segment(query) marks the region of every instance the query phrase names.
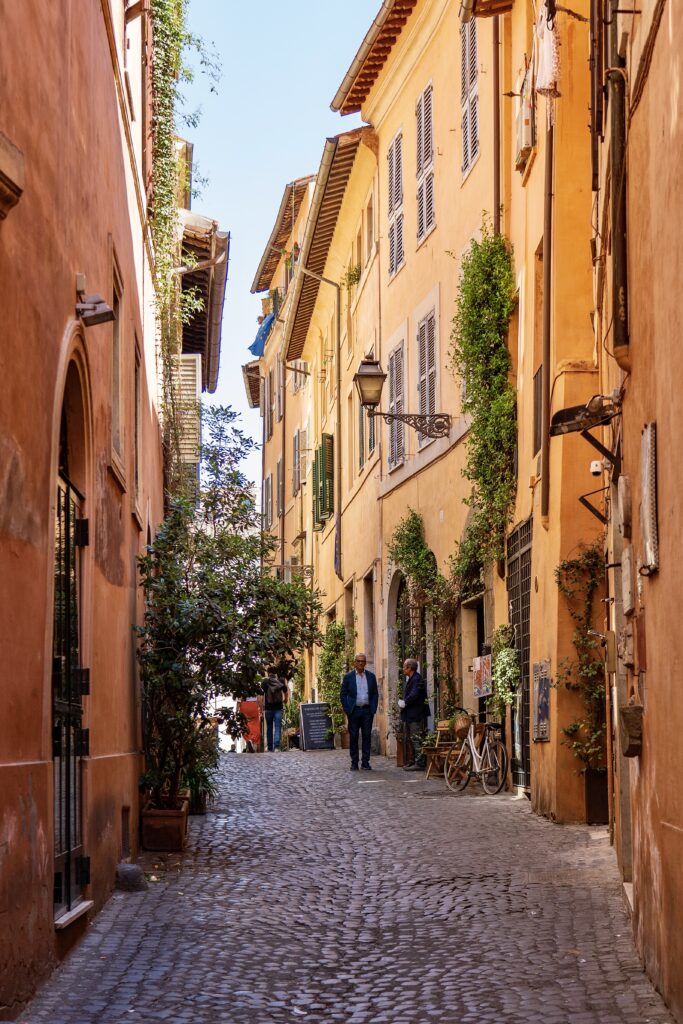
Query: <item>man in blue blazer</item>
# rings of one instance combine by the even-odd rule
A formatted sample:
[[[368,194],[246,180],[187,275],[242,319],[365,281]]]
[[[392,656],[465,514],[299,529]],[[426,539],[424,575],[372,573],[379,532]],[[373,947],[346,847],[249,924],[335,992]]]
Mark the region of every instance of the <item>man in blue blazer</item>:
[[[378,692],[377,681],[374,673],[366,671],[366,655],[360,652],[354,659],[354,669],[345,675],[342,684],[340,694],[342,706],[347,716],[350,740],[351,771],[359,770],[359,731],[362,736],[362,749],[361,770],[371,770],[370,762],[372,722],[378,706]]]

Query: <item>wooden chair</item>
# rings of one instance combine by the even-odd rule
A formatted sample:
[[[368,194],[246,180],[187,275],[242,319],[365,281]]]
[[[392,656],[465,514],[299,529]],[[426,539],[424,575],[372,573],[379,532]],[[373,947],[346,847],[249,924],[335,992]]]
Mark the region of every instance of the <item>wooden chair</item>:
[[[458,741],[452,732],[450,720],[438,720],[436,724],[436,744],[431,748],[426,748],[425,752],[428,763],[426,778],[441,776],[448,752]]]

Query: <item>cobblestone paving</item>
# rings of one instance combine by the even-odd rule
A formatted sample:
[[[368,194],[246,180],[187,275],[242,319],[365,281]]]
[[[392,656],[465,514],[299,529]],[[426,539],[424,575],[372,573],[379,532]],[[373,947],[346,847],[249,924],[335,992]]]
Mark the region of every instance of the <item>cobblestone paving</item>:
[[[524,798],[449,793],[442,782],[403,773],[382,757],[374,759],[374,773],[350,773],[346,752],[292,753],[277,755],[227,755],[222,758],[222,790],[213,814],[191,820],[191,840],[181,864],[169,861],[145,894],[115,894],[78,946],[21,1018],[23,1024],[163,1024],[260,1024],[298,1021],[361,1024],[668,1024],[673,1021],[639,965],[622,902],[621,888],[605,829],[555,825],[532,814]]]

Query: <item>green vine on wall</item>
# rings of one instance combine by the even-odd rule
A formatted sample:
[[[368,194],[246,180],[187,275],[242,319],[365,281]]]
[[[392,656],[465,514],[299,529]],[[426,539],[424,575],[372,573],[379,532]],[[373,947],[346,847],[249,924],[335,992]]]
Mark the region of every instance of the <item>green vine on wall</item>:
[[[584,714],[562,730],[566,738],[564,742],[584,765],[584,769],[604,767],[606,738],[605,711],[605,684],[604,665],[599,639],[591,634],[595,610],[595,599],[604,578],[604,560],[600,541],[583,549],[577,557],[562,561],[555,570],[555,578],[560,592],[565,598],[574,626],[572,641],[576,656],[561,663],[556,683],[578,693],[583,701]]]
[[[514,645],[514,628],[508,624],[503,624],[493,631],[491,647],[492,661],[492,686],[493,692],[486,705],[498,721],[504,721],[507,708],[513,704],[521,679],[521,670],[519,658],[519,654]]]
[[[452,334],[451,362],[463,386],[462,410],[470,419],[465,476],[473,484],[469,502],[472,512],[465,535],[453,560],[453,575],[463,583],[472,578],[477,566],[484,567],[503,556],[505,531],[509,523],[516,491],[515,452],[517,437],[515,391],[509,380],[511,360],[507,345],[507,332],[515,301],[515,286],[511,245],[503,236],[494,234],[485,217],[480,240],[474,239],[463,259]]]
[[[320,650],[317,667],[318,692],[323,701],[329,704],[333,733],[340,732],[346,717],[341,703],[340,691],[343,674],[347,671],[353,661],[355,636],[352,630],[347,637],[347,630],[344,624],[339,622],[330,622],[327,627]]]
[[[150,228],[154,252],[154,280],[161,369],[162,415],[169,491],[176,492],[182,489],[183,478],[180,456],[182,416],[179,406],[177,360],[182,348],[182,329],[204,306],[196,288],[183,288],[173,268],[179,263],[178,198],[182,176],[190,171],[182,167],[177,148],[177,122],[182,104],[181,83],[192,81],[192,71],[182,63],[184,52],[191,47],[198,51],[201,67],[215,83],[219,74],[217,62],[198,37],[191,34],[185,27],[189,0],[151,0],[153,43],[151,66],[152,101],[152,172],[150,206]],[[186,122],[195,127],[200,113],[185,115]],[[183,262],[191,267],[193,261],[191,254],[184,253]]]

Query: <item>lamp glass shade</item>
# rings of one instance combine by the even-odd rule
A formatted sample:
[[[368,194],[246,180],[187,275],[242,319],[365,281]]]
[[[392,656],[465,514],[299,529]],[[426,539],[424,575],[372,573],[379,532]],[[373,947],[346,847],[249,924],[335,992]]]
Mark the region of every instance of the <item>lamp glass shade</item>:
[[[354,379],[359,395],[362,406],[373,408],[380,404],[383,386],[387,375],[383,371],[378,360],[365,358],[360,364]]]

